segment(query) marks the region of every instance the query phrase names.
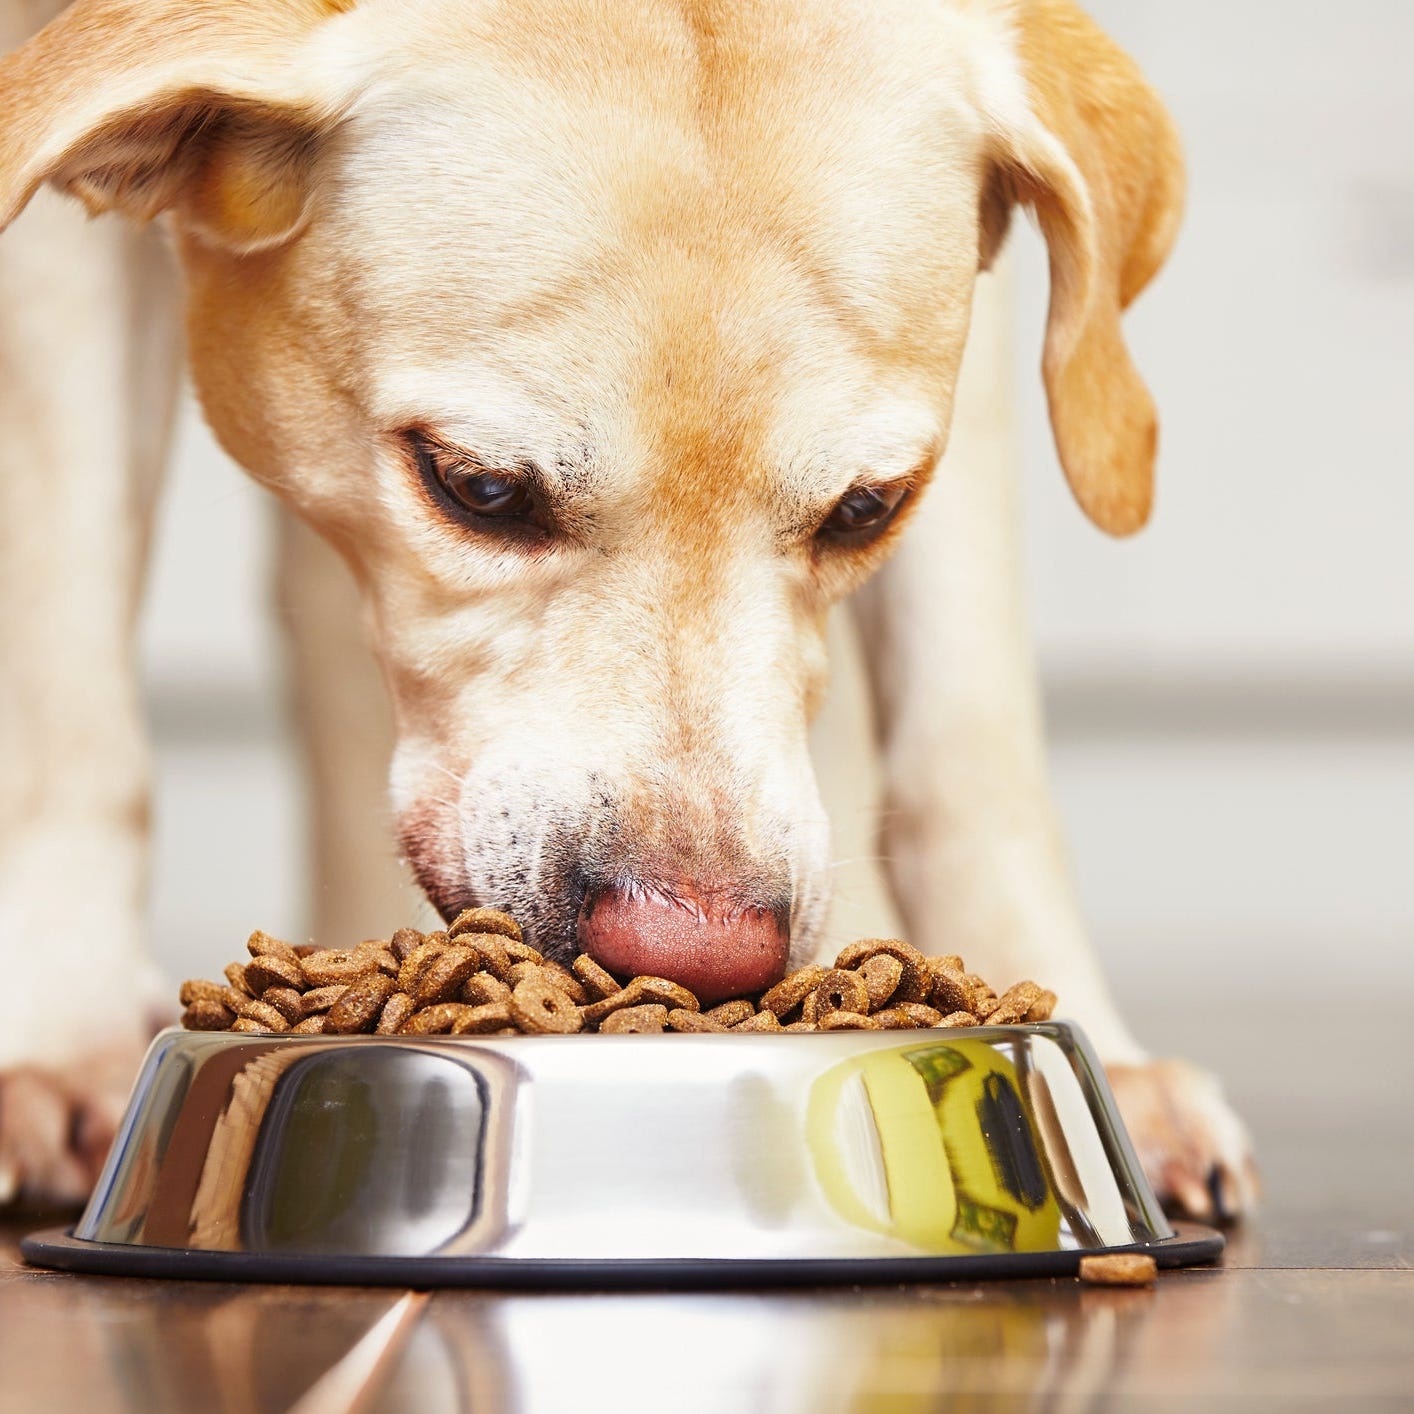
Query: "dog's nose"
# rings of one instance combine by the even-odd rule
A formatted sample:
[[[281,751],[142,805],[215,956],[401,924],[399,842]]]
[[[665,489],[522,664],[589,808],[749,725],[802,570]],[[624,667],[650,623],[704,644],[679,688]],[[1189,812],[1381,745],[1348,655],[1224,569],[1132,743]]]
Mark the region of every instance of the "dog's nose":
[[[742,906],[727,902],[711,891],[680,887],[670,893],[642,886],[614,886],[589,892],[578,919],[579,945],[606,968],[622,976],[653,975],[668,978],[693,991],[704,1004],[762,991],[784,976],[789,951],[789,928],[784,909],[766,905]]]

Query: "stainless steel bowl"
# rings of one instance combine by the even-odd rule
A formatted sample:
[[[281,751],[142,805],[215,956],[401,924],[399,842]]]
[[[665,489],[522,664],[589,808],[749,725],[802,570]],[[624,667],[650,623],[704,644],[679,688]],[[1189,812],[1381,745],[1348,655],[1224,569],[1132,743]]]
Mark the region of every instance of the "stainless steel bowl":
[[[1170,1227],[1141,1173],[1097,1061],[1075,1027],[1051,1024],[956,1031],[474,1038],[259,1036],[166,1031],[153,1041],[98,1187],[75,1229],[27,1238],[23,1252],[32,1263],[81,1270],[188,1277],[491,1285],[868,1281],[1068,1272],[1086,1252],[1141,1247],[1167,1266],[1214,1259],[1223,1239],[1206,1229]]]

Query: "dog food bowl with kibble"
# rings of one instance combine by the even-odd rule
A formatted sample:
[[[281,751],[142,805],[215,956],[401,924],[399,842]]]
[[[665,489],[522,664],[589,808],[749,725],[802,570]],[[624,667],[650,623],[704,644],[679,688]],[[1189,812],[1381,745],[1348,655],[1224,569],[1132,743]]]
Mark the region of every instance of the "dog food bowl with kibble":
[[[1080,1031],[1062,1022],[952,1030],[794,1034],[454,1037],[274,1035],[165,1031],[153,1041],[95,1194],[74,1229],[36,1234],[22,1244],[29,1262],[79,1271],[175,1278],[542,1287],[906,1281],[1073,1274],[1082,1255],[1120,1250],[1149,1252],[1161,1267],[1212,1261],[1223,1248],[1219,1233],[1165,1219],[1140,1169],[1099,1065]]]

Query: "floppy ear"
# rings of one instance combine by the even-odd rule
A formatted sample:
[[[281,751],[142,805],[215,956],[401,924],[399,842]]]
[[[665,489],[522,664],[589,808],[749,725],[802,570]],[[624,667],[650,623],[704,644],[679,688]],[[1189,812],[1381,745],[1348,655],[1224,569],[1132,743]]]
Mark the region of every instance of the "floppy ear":
[[[1119,316],[1158,270],[1172,245],[1181,213],[1185,180],[1181,151],[1171,118],[1132,62],[1071,0],[1019,0],[1013,11],[1028,112],[1003,122],[1004,147],[997,176],[983,192],[983,242],[997,227],[995,181],[1035,210],[1050,251],[1051,295],[1043,368],[1055,441],[1070,487],[1091,521],[1114,535],[1129,534],[1144,525],[1151,509],[1158,426],[1154,406],[1123,342]]]
[[[319,25],[354,2],[346,0],[78,0],[0,65],[0,230],[6,228],[45,180],[80,197],[93,213],[114,209],[144,221],[172,207],[185,224],[209,240],[242,252],[285,240],[300,227],[306,206],[308,169],[316,137],[336,116],[336,105],[316,91],[300,49]]]

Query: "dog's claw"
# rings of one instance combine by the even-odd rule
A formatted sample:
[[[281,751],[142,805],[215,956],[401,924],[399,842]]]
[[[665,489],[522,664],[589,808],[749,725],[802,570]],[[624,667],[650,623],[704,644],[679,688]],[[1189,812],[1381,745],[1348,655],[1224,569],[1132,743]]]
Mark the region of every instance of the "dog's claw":
[[[1168,1208],[1199,1221],[1232,1223],[1254,1210],[1259,1190],[1248,1131],[1227,1103],[1214,1077],[1184,1061],[1171,1060],[1112,1067],[1108,1073],[1136,1150],[1159,1199]]]
[[[1186,1216],[1201,1221],[1213,1221],[1214,1209],[1211,1188],[1207,1185],[1197,1181],[1185,1173],[1169,1171],[1164,1178],[1155,1185],[1158,1195],[1167,1208],[1176,1208]]]
[[[96,1180],[119,1119],[131,1075],[141,1051],[117,1045],[100,1055],[89,1055],[59,1069],[24,1067],[0,1072],[0,1208],[16,1204],[35,1207],[76,1206],[82,1202]]]
[[[1224,1171],[1220,1165],[1214,1164],[1209,1173],[1208,1189],[1213,1217],[1218,1223],[1223,1224],[1233,1221],[1237,1215],[1231,1205],[1228,1195],[1228,1187]]]

